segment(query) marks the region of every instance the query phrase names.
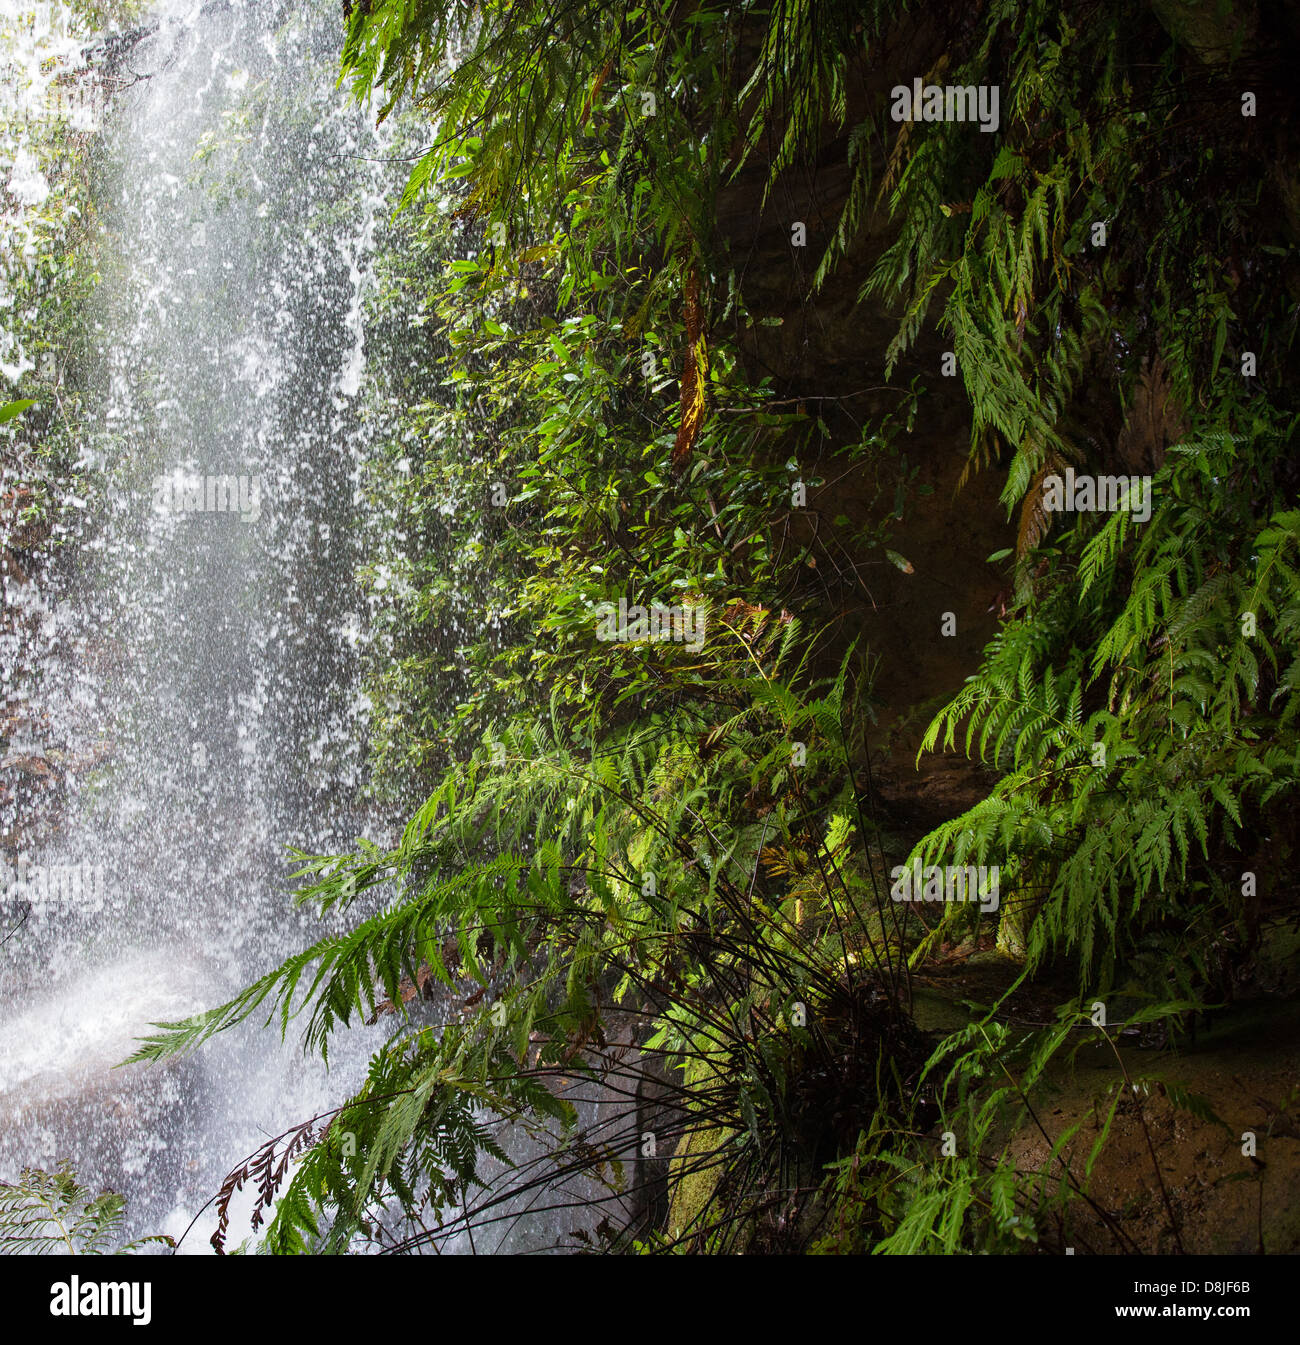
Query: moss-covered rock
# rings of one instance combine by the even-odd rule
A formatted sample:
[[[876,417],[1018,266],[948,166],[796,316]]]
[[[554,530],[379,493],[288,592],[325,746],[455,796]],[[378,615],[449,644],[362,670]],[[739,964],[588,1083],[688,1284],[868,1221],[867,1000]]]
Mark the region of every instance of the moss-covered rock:
[[[667,1229],[670,1239],[690,1238],[704,1230],[710,1222],[708,1211],[725,1171],[725,1164],[720,1155],[736,1134],[731,1128],[703,1124],[686,1130],[676,1145],[669,1169],[670,1196]],[[688,1061],[684,1074],[684,1085],[694,1092],[718,1077],[718,1069],[708,1058]]]
[[[1163,26],[1176,40],[1190,49],[1206,64],[1219,64],[1241,53],[1253,38],[1259,26],[1259,12],[1252,0],[1173,0],[1152,0],[1152,9]]]

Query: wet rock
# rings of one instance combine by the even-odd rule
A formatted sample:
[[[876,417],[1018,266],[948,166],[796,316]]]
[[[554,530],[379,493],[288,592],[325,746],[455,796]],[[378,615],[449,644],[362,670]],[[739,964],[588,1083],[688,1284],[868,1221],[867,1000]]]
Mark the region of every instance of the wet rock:
[[[31,575],[27,564],[20,558],[16,552],[4,547],[0,547],[0,576],[19,585],[25,586],[31,582]]]
[[[1193,51],[1200,60],[1209,65],[1221,64],[1248,48],[1259,27],[1259,11],[1253,0],[1235,0],[1228,4],[1214,4],[1189,0],[1152,0],[1152,9],[1162,25],[1176,41]]]
[[[0,495],[0,541],[11,552],[32,551],[44,544],[51,532],[51,522],[39,512],[36,496],[29,488],[20,487]]]
[[[62,779],[63,772],[46,757],[39,754],[13,754],[0,759],[0,771],[12,770],[41,779]]]

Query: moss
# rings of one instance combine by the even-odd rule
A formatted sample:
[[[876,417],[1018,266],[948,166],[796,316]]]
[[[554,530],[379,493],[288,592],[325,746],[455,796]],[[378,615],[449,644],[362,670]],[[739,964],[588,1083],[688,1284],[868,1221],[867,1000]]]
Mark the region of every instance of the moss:
[[[671,1239],[693,1236],[710,1222],[707,1210],[725,1173],[726,1163],[718,1156],[736,1133],[735,1129],[713,1125],[702,1125],[687,1130],[677,1142],[669,1168],[670,1197],[667,1230]],[[688,1061],[684,1074],[684,1086],[693,1091],[705,1086],[719,1074],[716,1068],[707,1058]]]

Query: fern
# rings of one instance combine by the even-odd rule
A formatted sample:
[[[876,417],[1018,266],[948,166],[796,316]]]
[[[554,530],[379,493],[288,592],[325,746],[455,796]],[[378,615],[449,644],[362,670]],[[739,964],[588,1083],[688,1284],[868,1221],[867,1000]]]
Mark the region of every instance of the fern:
[[[121,1240],[126,1204],[125,1197],[109,1191],[94,1195],[78,1181],[72,1169],[65,1163],[52,1171],[25,1169],[16,1184],[0,1183],[0,1255],[125,1255],[137,1253],[154,1243],[174,1247],[174,1240],[165,1235],[154,1235],[127,1242]]]

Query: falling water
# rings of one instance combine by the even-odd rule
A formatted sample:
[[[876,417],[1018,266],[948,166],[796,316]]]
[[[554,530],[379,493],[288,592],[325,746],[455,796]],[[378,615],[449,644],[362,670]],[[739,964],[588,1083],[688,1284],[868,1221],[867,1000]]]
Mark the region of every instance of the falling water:
[[[363,800],[368,707],[358,681],[368,612],[355,577],[370,527],[360,487],[370,444],[359,404],[366,359],[363,314],[372,253],[401,183],[365,113],[335,87],[341,27],[336,3],[268,5],[255,0],[165,0],[125,59],[130,86],[115,98],[96,152],[100,283],[85,315],[97,354],[79,450],[101,493],[85,501],[39,602],[44,644],[36,694],[42,712],[10,747],[55,771],[66,794],[59,826],[19,835],[33,912],[0,956],[0,1175],[69,1157],[87,1182],[127,1194],[132,1232],[182,1232],[231,1167],[275,1133],[342,1100],[381,1029],[347,1032],[329,1073],[250,1027],[171,1067],[112,1069],[149,1023],[213,1005],[321,932],[287,900],[287,846],[319,854],[350,847],[357,835],[389,841],[394,823]],[[202,1249],[210,1213],[185,1245]]]

